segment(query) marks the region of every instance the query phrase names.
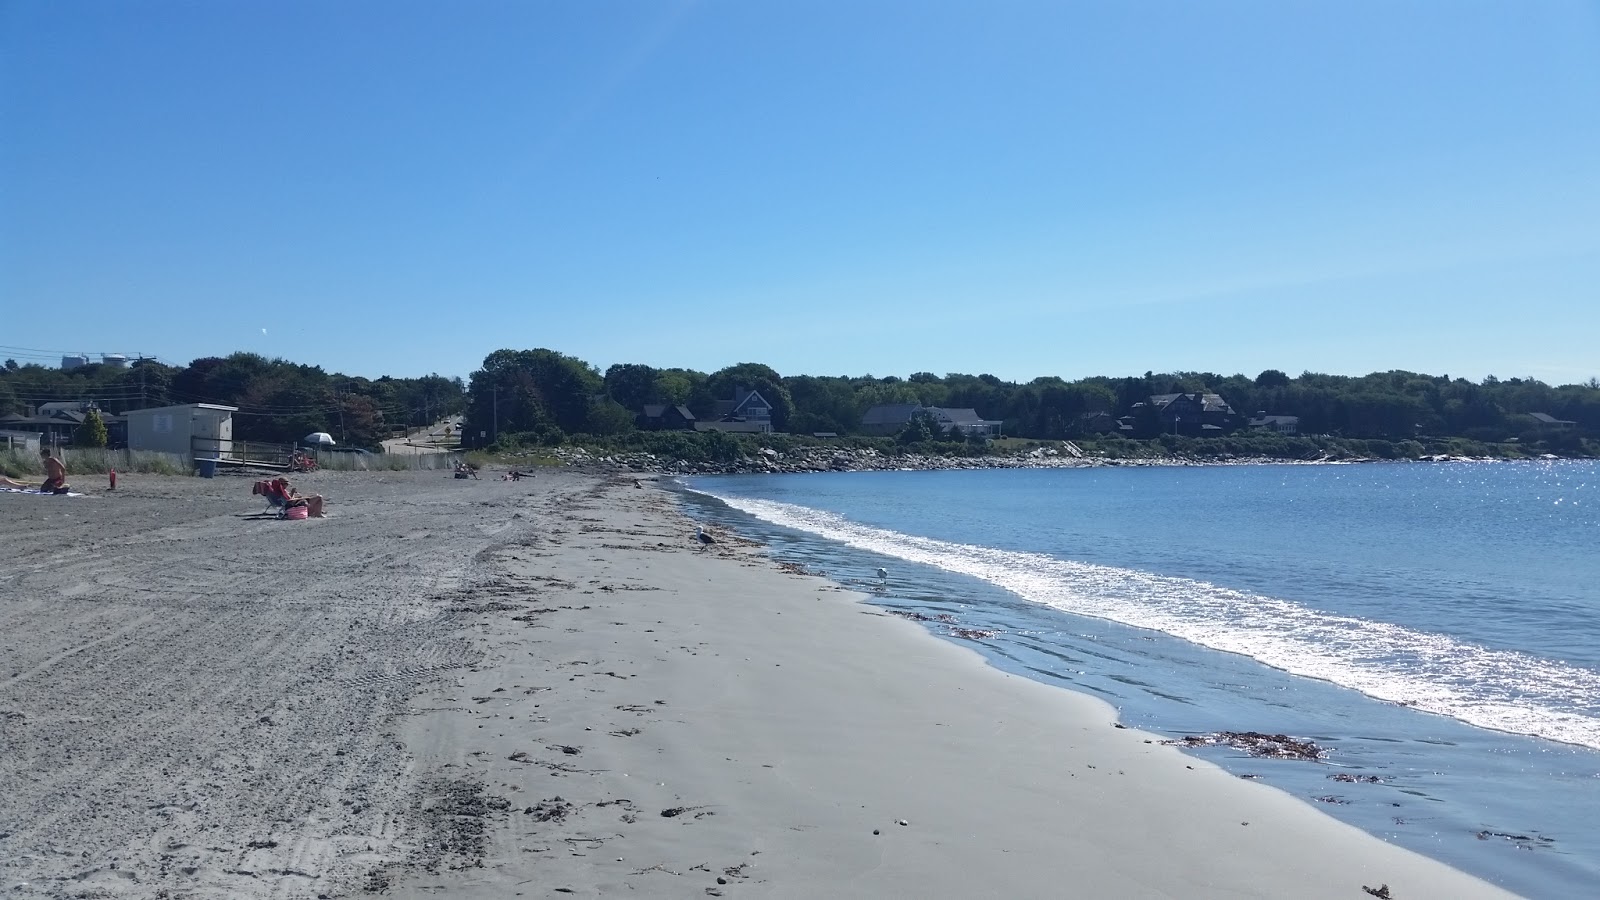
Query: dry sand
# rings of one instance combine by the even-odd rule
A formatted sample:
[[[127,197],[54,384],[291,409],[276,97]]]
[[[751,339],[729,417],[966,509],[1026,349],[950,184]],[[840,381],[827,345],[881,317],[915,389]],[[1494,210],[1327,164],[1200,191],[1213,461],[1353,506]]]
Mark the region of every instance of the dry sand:
[[[454,480],[440,474],[315,474],[304,483],[330,496],[327,521],[257,520],[247,481],[125,477],[117,492],[78,499],[0,496],[0,897],[586,897],[1367,897],[1382,884],[1396,900],[1504,896],[1491,886],[1343,825],[1281,792],[1242,780],[1114,723],[1114,710],[1097,700],[1007,675],[821,579],[785,573],[732,535],[702,553],[669,495],[634,483],[558,473],[516,483]]]

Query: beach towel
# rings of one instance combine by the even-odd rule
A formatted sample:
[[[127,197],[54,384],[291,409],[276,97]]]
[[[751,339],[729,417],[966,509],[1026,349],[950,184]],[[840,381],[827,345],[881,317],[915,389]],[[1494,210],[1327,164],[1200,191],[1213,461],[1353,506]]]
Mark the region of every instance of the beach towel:
[[[0,488],[0,492],[36,496],[58,496],[79,497],[84,496],[83,493],[71,491],[65,494],[57,494],[53,492],[44,492],[30,489],[8,488]]]

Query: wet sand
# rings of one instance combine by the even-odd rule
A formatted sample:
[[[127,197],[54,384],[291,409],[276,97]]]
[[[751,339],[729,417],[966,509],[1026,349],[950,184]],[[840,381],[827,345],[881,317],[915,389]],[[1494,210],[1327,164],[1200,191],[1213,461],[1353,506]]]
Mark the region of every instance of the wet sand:
[[[0,496],[0,890],[17,897],[576,897],[624,894],[652,897],[1365,897],[1384,884],[1393,898],[1504,896],[1488,885],[1357,831],[1280,792],[1235,778],[1136,731],[1114,727],[1114,711],[1097,700],[1010,676],[821,579],[786,572],[731,534],[702,551],[670,495],[634,483],[557,472],[518,482],[458,481],[437,473],[316,473],[302,486],[329,495],[329,519],[293,522],[256,518],[247,480],[125,477],[117,492],[74,499]]]

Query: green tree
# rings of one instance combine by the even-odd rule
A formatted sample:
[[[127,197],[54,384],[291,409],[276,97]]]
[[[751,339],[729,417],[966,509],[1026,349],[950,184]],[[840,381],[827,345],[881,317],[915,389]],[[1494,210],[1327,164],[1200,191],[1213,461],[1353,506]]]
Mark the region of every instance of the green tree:
[[[80,447],[103,448],[107,445],[108,439],[107,429],[98,410],[90,409],[87,413],[85,420],[75,431],[73,441],[74,445]]]
[[[465,440],[471,446],[480,446],[496,439],[499,433],[536,432],[542,428],[555,428],[568,435],[583,432],[589,424],[590,410],[594,398],[603,392],[603,381],[595,369],[582,361],[547,349],[525,351],[499,350],[486,357],[482,368],[471,375],[470,400],[466,414]]]
[[[616,364],[607,369],[604,376],[605,393],[614,401],[630,412],[637,414],[642,406],[661,402],[659,380],[662,373],[651,366],[636,364]]]
[[[605,436],[624,433],[635,429],[635,414],[615,400],[608,397],[601,397],[594,400],[590,408],[588,422],[585,430],[590,434]]]

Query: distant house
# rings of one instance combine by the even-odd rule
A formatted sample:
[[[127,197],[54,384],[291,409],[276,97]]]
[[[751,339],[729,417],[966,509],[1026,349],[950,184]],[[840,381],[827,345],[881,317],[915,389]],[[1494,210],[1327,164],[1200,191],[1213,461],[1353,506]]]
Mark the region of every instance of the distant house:
[[[873,406],[864,413],[861,422],[861,430],[864,434],[883,436],[898,434],[910,421],[914,414],[924,408],[919,404],[890,404]]]
[[[861,428],[864,433],[874,435],[894,435],[903,430],[916,414],[923,413],[932,417],[944,433],[949,434],[995,436],[999,435],[1003,422],[984,419],[972,408],[953,408],[925,407],[918,404],[891,404],[871,407],[863,416]]]
[[[973,408],[948,408],[930,407],[926,409],[939,424],[946,434],[958,434],[965,437],[980,436],[999,436],[1003,421],[982,419]]]
[[[1162,432],[1194,434],[1220,433],[1235,428],[1239,424],[1237,415],[1230,405],[1218,394],[1210,393],[1192,392],[1154,395],[1149,398],[1148,404],[1154,411]]]
[[[0,417],[0,429],[32,433],[38,435],[44,446],[56,446],[71,443],[77,430],[88,417],[88,412],[97,407],[86,401],[44,403],[31,415],[12,414]],[[126,441],[125,419],[99,410],[103,424],[107,427],[108,446],[121,447]]]
[[[1536,427],[1552,429],[1564,429],[1576,426],[1576,421],[1558,419],[1546,413],[1528,413],[1529,418],[1533,420]]]
[[[772,429],[772,405],[758,391],[739,388],[731,400],[718,401],[716,415],[718,421],[726,423],[750,423],[764,426],[760,431],[769,433]]]
[[[1298,433],[1298,427],[1299,417],[1293,416],[1267,415],[1264,411],[1259,411],[1256,416],[1247,420],[1247,427],[1254,429],[1261,429],[1273,431],[1279,434],[1294,435]]]
[[[697,417],[684,405],[650,404],[644,406],[636,419],[637,427],[643,430],[694,430]]]
[[[1084,413],[1077,418],[1075,423],[1078,431],[1085,434],[1100,434],[1114,432],[1119,430],[1119,421],[1108,412],[1096,412]]]

